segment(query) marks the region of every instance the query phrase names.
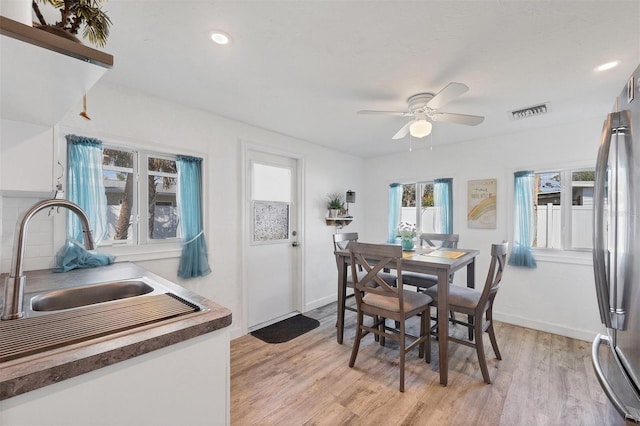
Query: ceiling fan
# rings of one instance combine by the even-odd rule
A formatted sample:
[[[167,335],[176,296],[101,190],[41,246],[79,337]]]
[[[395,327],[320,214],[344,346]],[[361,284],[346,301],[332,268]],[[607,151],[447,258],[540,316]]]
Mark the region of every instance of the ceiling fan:
[[[408,133],[417,138],[421,138],[430,134],[432,127],[432,122],[446,122],[471,126],[477,125],[483,122],[484,116],[469,115],[443,112],[438,112],[437,110],[470,89],[463,83],[452,82],[435,95],[431,93],[420,93],[412,96],[407,99],[408,111],[388,111],[360,110],[357,114],[380,114],[395,115],[407,117],[413,117],[413,119],[404,125],[391,139],[400,139],[405,137]]]

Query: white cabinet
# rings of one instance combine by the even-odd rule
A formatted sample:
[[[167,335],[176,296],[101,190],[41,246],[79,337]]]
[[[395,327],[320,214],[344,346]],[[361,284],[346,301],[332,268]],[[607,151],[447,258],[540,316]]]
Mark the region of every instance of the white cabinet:
[[[0,194],[5,195],[18,195],[26,190],[31,195],[46,196],[52,193],[58,173],[54,144],[54,127],[73,107],[78,105],[83,96],[113,64],[113,57],[103,52],[0,16],[0,140]]]
[[[0,111],[2,119],[12,120],[52,126],[58,123],[72,107],[78,104],[84,94],[92,87],[113,64],[113,56],[69,40],[0,16]]]
[[[52,194],[55,180],[54,172],[54,128],[45,126],[21,122],[17,122],[3,119],[0,123],[0,193],[6,195],[14,195],[18,192],[27,192],[33,195],[47,196]]]
[[[1,401],[0,406],[0,425],[6,425],[174,425],[230,425],[229,406],[230,345],[228,328],[224,328],[143,355]]]

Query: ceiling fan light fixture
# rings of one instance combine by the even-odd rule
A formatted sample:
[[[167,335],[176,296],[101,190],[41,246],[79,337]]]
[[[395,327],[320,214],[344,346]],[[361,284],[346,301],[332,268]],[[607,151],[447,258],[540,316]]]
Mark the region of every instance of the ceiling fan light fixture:
[[[210,32],[210,37],[213,42],[220,45],[226,45],[231,43],[231,39],[230,35],[223,31],[219,30],[214,30]]]
[[[425,137],[431,133],[432,127],[431,123],[425,119],[420,119],[414,121],[410,126],[409,130],[412,137],[421,138]]]
[[[619,65],[620,61],[616,61],[618,60],[614,61],[613,61],[602,64],[595,68],[595,71],[598,72],[605,71],[614,68]]]

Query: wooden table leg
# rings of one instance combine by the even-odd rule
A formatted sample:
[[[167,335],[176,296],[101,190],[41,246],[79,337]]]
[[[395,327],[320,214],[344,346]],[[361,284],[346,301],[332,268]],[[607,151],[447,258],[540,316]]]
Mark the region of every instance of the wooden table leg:
[[[346,261],[343,261],[339,270],[338,283],[337,322],[337,341],[339,344],[343,344],[344,324],[344,318],[346,302],[346,285],[347,265]]]
[[[448,330],[449,326],[448,315],[449,311],[448,304],[448,294],[449,290],[448,279],[448,273],[444,270],[438,270],[437,276],[438,278],[437,290],[438,298],[437,302],[438,308],[437,312],[438,324],[439,361],[440,377],[440,384],[446,387],[448,380]]]
[[[467,287],[471,288],[475,288],[475,257],[467,266]],[[468,323],[472,325],[468,329],[468,337],[471,342],[473,339],[473,324],[474,320],[473,316],[469,315],[468,318]]]

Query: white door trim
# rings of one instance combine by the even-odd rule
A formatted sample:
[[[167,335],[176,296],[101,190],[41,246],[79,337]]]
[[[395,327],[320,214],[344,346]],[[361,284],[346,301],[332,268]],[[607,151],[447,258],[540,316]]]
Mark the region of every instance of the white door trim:
[[[250,242],[250,232],[251,225],[248,221],[247,200],[252,196],[248,193],[249,169],[249,152],[254,151],[289,157],[295,159],[297,163],[297,182],[296,189],[297,207],[296,211],[298,251],[294,289],[294,308],[299,312],[304,312],[305,288],[305,241],[304,204],[305,166],[304,157],[300,154],[281,150],[270,146],[244,140],[240,140],[241,150],[241,211],[242,217],[240,257],[242,292],[241,298],[242,306],[241,323],[240,327],[243,335],[248,333],[248,313],[247,288],[248,284],[247,269],[248,258],[247,249]]]

